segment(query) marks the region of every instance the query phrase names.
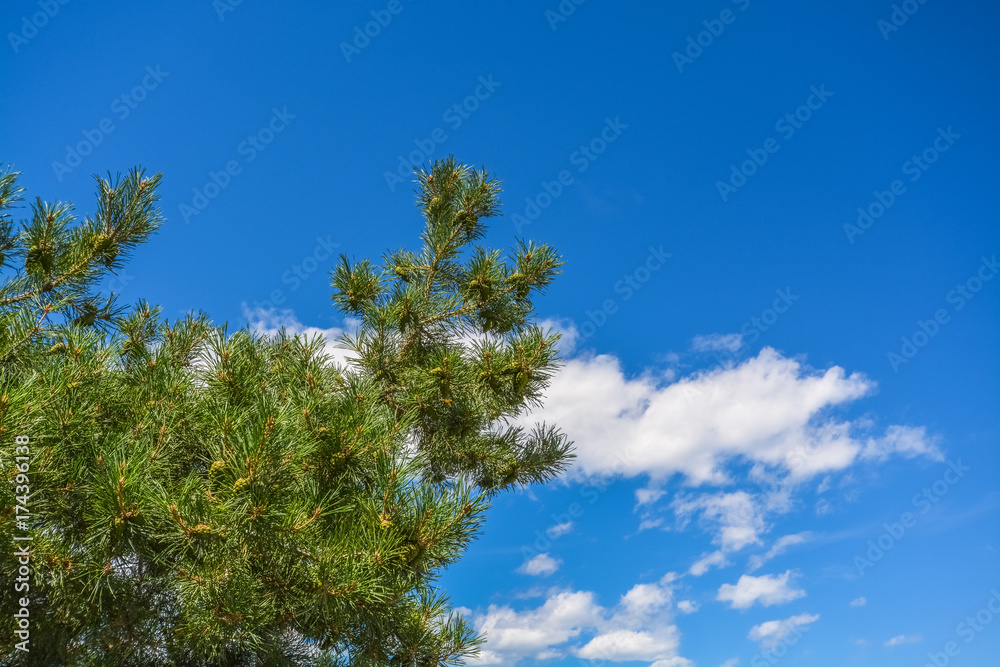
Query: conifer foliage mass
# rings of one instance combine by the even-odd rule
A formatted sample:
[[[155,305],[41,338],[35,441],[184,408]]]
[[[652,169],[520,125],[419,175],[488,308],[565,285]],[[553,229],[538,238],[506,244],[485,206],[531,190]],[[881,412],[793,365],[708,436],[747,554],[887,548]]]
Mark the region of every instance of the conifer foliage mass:
[[[15,172],[0,174],[0,320],[0,470],[0,527],[6,545],[27,526],[31,540],[30,654],[13,650],[16,559],[8,546],[0,552],[0,627],[3,664],[123,666],[170,665],[458,665],[483,642],[435,582],[444,568],[456,563],[480,528],[492,495],[557,476],[572,458],[570,442],[555,426],[518,427],[516,418],[538,403],[558,363],[557,334],[532,324],[532,299],[558,274],[561,260],[549,246],[519,241],[509,253],[480,247],[486,219],[499,214],[499,183],[488,175],[447,158],[418,173],[417,205],[425,221],[419,249],[388,252],[380,263],[343,257],[332,272],[333,302],[357,328],[340,342],[350,360],[340,366],[329,356],[331,342],[281,332],[271,337],[215,325],[201,312],[170,322],[145,301],[125,310],[95,290],[97,285],[163,222],[156,204],[160,174],[148,179],[139,168],[118,179],[98,179],[97,213],[78,222],[70,205],[35,202],[29,219],[15,224],[12,214],[22,196]],[[30,437],[30,513],[27,525],[16,515],[14,438]]]

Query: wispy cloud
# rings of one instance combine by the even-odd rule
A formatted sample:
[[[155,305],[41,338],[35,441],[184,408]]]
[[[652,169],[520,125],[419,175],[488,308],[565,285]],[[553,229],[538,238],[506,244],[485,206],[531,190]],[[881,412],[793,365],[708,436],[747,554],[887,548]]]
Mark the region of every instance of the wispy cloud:
[[[756,625],[749,631],[748,638],[755,641],[759,641],[763,649],[769,649],[773,648],[786,637],[793,633],[799,633],[798,627],[809,625],[819,619],[819,615],[801,614],[782,620],[773,620]]]
[[[918,634],[912,635],[898,635],[884,642],[884,646],[888,647],[892,647],[905,644],[918,643],[922,641],[922,636]]]
[[[722,550],[718,550],[704,555],[689,568],[689,573],[694,576],[700,576],[706,573],[713,567],[724,567],[729,564]]]
[[[791,546],[807,542],[812,539],[812,534],[808,531],[795,534],[786,535],[778,539],[771,548],[765,553],[761,555],[755,555],[751,557],[748,565],[749,571],[754,571],[760,568],[767,562],[786,551]]]
[[[740,349],[743,345],[743,339],[741,334],[735,333],[730,334],[722,334],[696,335],[692,341],[692,349],[697,352],[704,352],[723,351],[733,353]]]

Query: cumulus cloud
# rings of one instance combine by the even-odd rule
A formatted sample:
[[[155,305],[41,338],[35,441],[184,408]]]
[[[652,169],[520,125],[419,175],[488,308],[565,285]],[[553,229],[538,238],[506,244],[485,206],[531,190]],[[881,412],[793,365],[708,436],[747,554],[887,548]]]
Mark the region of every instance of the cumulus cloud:
[[[550,557],[548,553],[541,553],[526,561],[518,568],[518,572],[533,576],[547,576],[556,572],[562,564],[561,560]]]
[[[849,606],[853,607],[857,607],[866,606],[867,602],[866,598],[862,596],[855,599],[851,601]]]
[[[717,600],[730,602],[731,608],[740,609],[746,609],[759,602],[763,606],[770,606],[785,603],[807,595],[804,590],[795,588],[790,585],[790,579],[796,574],[789,569],[782,575],[764,575],[759,577],[748,575],[742,575],[736,584],[723,584],[718,591]]]
[[[678,634],[675,627],[671,626],[669,634],[654,636],[648,632],[625,630],[614,630],[597,636],[576,652],[577,657],[584,659],[596,659],[620,661],[643,660],[656,660],[663,655],[676,652],[679,643]]]
[[[655,583],[634,585],[611,609],[600,606],[593,593],[584,591],[552,591],[542,605],[534,609],[516,611],[508,606],[491,605],[486,612],[473,617],[476,629],[487,634],[487,642],[482,656],[469,664],[513,664],[522,659],[542,660],[561,657],[608,660],[614,662],[633,660],[649,661],[660,667],[690,667],[694,664],[677,654],[681,635],[672,621],[673,597],[672,583],[677,576],[671,573]]]
[[[679,612],[684,614],[688,614],[696,612],[699,608],[699,604],[697,602],[690,600],[682,600],[677,602],[676,607]]]
[[[763,543],[773,517],[797,508],[796,492],[808,481],[841,472],[861,462],[877,463],[891,456],[943,458],[935,440],[921,427],[891,425],[879,434],[871,419],[846,419],[836,411],[872,393],[876,384],[860,373],[849,373],[837,366],[816,370],[771,348],[764,348],[755,356],[676,378],[672,370],[647,372],[629,378],[616,356],[582,354],[569,358],[548,389],[543,406],[522,417],[525,425],[540,420],[561,425],[574,442],[576,458],[568,480],[621,475],[628,477],[645,476],[649,483],[636,492],[637,509],[642,509],[639,529],[671,529],[658,504],[667,493],[663,488],[676,476],[688,489],[672,496],[670,504],[680,531],[693,522],[712,533],[719,554],[692,564],[692,575],[726,563],[725,555]],[[735,337],[698,337],[693,346],[704,351],[736,344]],[[775,543],[775,549],[751,560],[754,571],[795,542]],[[832,508],[821,498],[815,512],[823,514]],[[725,487],[740,484],[745,488],[700,490],[706,486]],[[561,324],[570,339],[574,335],[572,325]]]
[[[562,424],[575,442],[577,457],[575,470],[578,475],[645,474],[658,481],[680,472],[692,484],[729,482],[725,465],[736,458],[761,465],[799,481],[848,467],[861,458],[876,459],[892,454],[937,456],[941,455],[922,429],[893,425],[881,436],[865,433],[872,425],[836,419],[829,411],[870,394],[876,385],[858,372],[849,375],[839,366],[816,372],[772,349],[766,347],[756,356],[736,365],[697,373],[671,382],[669,374],[648,373],[632,378],[626,377],[617,358],[609,355],[583,356],[569,359],[548,390],[544,406],[528,417]]]
[[[652,611],[666,606],[672,601],[672,592],[670,588],[660,584],[637,584],[621,598],[620,603],[623,612],[637,617]]]
[[[490,605],[486,613],[475,617],[476,629],[487,634],[488,640],[486,647],[491,653],[516,660],[522,657],[534,657],[553,646],[563,644],[576,637],[587,628],[593,628],[602,623],[606,612],[596,601],[594,593],[583,591],[564,591],[550,595],[540,607],[533,610],[518,612],[508,606]]]
[[[805,626],[818,620],[819,615],[801,614],[782,620],[775,620],[762,623],[753,627],[748,634],[749,639],[761,642],[761,647],[765,649],[772,649],[787,636],[791,634],[800,635],[802,631],[797,629],[801,626]]]
[[[763,566],[766,562],[783,553],[791,546],[807,542],[812,538],[812,534],[807,531],[799,533],[787,535],[779,538],[767,552],[761,555],[755,555],[751,557],[748,567],[750,571],[754,571]]]
[[[734,657],[729,659],[722,663],[721,663],[719,667],[735,667],[739,662],[738,658]]]

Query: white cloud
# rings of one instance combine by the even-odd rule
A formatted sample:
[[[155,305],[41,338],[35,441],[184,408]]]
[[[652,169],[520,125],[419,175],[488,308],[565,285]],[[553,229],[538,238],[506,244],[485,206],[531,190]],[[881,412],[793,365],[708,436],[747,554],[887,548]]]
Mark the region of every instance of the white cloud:
[[[734,657],[729,659],[722,663],[721,663],[719,667],[735,667],[739,662],[738,658]]]
[[[944,456],[937,446],[936,439],[929,438],[924,427],[917,428],[897,426],[890,426],[887,430],[885,437],[879,439],[869,438],[866,442],[861,454],[863,458],[883,461],[893,454],[898,454],[908,459],[923,456],[936,461],[944,461]]]
[[[466,658],[466,664],[471,665],[499,665],[504,663],[505,661],[504,657],[499,653],[488,650],[482,649],[477,657]]]
[[[541,553],[526,561],[519,567],[517,571],[523,574],[534,576],[547,576],[557,572],[563,561],[551,557],[548,553]]]
[[[730,564],[726,559],[725,554],[720,550],[704,555],[689,568],[689,573],[694,576],[700,576],[704,574],[714,566],[722,568]]]
[[[743,490],[735,492],[696,496],[688,495],[678,495],[671,504],[681,528],[688,522],[693,515],[699,514],[702,522],[717,531],[717,536],[713,541],[727,552],[739,550],[749,545],[760,543],[760,534],[766,530],[762,511],[751,495]],[[710,563],[720,565],[725,559],[717,555],[717,562]]]
[[[914,643],[918,643],[922,640],[922,636],[918,634],[914,635],[899,635],[887,640],[883,645],[887,647],[893,647],[899,645]]]
[[[578,636],[585,628],[593,628],[603,622],[605,610],[597,604],[593,593],[581,591],[573,592],[566,591],[553,594],[537,609],[522,612],[518,612],[507,606],[490,605],[486,613],[475,618],[476,630],[487,633],[488,641],[485,648],[498,655],[503,655],[506,661],[515,661],[521,657],[533,657],[550,647],[562,644]]]
[[[730,602],[731,608],[740,609],[746,609],[758,602],[763,606],[770,606],[785,603],[804,596],[806,592],[801,589],[797,589],[790,586],[789,581],[794,575],[793,571],[789,570],[780,575],[765,575],[758,577],[747,575],[742,575],[736,584],[723,584],[718,591],[717,600]]]
[[[516,611],[507,606],[491,605],[486,612],[474,617],[475,629],[488,635],[483,654],[487,656],[469,664],[511,664],[523,659],[543,660],[548,658],[574,656],[586,659],[600,659],[615,662],[630,660],[647,660],[664,667],[693,667],[693,663],[678,655],[679,631],[672,622],[673,581],[677,578],[674,573],[669,573],[655,583],[635,585],[621,597],[617,605],[609,609],[600,606],[592,592],[553,591],[541,606],[532,610]]]
[[[866,598],[862,596],[855,599],[850,602],[850,607],[857,607],[866,606],[867,602]]]
[[[792,632],[798,636],[802,633],[797,628],[810,624],[818,620],[819,615],[801,614],[782,620],[775,620],[762,623],[753,627],[748,634],[749,639],[761,642],[761,647],[765,649],[773,648]]]
[[[663,526],[664,522],[662,518],[645,518],[640,522],[639,529],[640,532],[644,530],[655,528]]]
[[[812,539],[812,534],[808,531],[800,533],[787,535],[778,539],[771,548],[765,554],[752,556],[748,566],[750,571],[754,571],[760,568],[768,561],[785,552],[790,546],[803,543]]]
[[[676,607],[679,612],[686,614],[694,613],[699,609],[699,605],[697,602],[690,600],[682,600],[677,602]]]
[[[546,533],[551,538],[559,537],[572,531],[575,522],[570,521],[554,525],[547,529]]]
[[[619,603],[625,613],[638,616],[645,614],[668,605],[672,599],[672,592],[670,588],[656,584],[637,584],[624,595]]]
[[[817,487],[817,493],[821,494],[824,493],[830,489],[833,481],[831,476],[826,476]]]
[[[650,667],[695,667],[695,662],[679,656],[663,660],[658,660],[651,664]]]
[[[671,370],[626,377],[618,358],[610,355],[579,355],[568,360],[547,389],[543,407],[521,417],[524,425],[540,420],[561,425],[574,442],[576,458],[567,480],[621,474],[627,477],[646,476],[649,482],[636,492],[637,509],[642,508],[639,530],[670,527],[657,504],[666,494],[664,486],[676,474],[686,486],[752,484],[752,488],[674,493],[670,505],[680,531],[693,521],[713,534],[713,544],[725,555],[762,543],[772,517],[798,508],[796,491],[811,479],[828,477],[861,462],[879,462],[890,456],[942,458],[936,443],[923,428],[892,425],[879,435],[870,419],[849,420],[838,416],[834,411],[874,392],[875,384],[860,373],[848,374],[838,366],[817,370],[766,347],[757,356],[676,379]],[[787,541],[775,544],[773,550],[750,560],[751,572],[795,543]],[[717,554],[692,565],[692,575],[726,563],[726,558]],[[701,337],[695,346],[706,349],[735,343],[735,339]],[[817,501],[816,514],[830,513],[834,508],[825,499]],[[736,474],[748,466],[750,474]]]
[[[576,652],[577,657],[584,659],[596,659],[616,661],[647,660],[656,660],[668,655],[676,653],[679,643],[679,637],[675,626],[670,626],[671,632],[654,636],[650,633],[630,630],[614,630],[597,636]]]
[[[741,334],[734,333],[732,334],[726,334],[696,335],[692,341],[692,349],[697,352],[704,352],[723,351],[733,353],[740,349],[743,345],[743,339]]]
[[[649,373],[627,379],[617,358],[609,355],[581,356],[568,360],[547,391],[544,407],[525,417],[526,423],[541,420],[562,425],[575,442],[577,458],[574,469],[577,475],[646,474],[658,481],[680,472],[693,484],[728,482],[725,464],[738,459],[760,465],[797,481],[846,468],[861,458],[877,460],[890,454],[941,456],[923,430],[899,426],[890,427],[884,436],[872,435],[870,423],[838,420],[829,410],[870,394],[876,385],[859,373],[847,374],[838,366],[816,372],[768,347],[758,355],[732,367],[718,368],[672,381],[668,373]]]
[[[561,337],[557,344],[560,354],[566,356],[573,352],[579,339],[579,332],[575,325],[570,320],[546,318],[537,322],[538,325],[543,331],[551,329],[560,334]]]
[[[662,497],[666,493],[662,489],[654,488],[641,488],[636,490],[636,494],[637,506],[641,506],[654,503]]]

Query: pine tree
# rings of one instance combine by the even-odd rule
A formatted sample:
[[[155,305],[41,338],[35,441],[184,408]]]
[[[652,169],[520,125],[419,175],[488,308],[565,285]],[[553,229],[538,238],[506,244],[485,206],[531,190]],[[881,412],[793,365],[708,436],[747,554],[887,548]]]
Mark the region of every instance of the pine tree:
[[[17,183],[18,172],[0,173],[0,270],[5,278],[0,287],[0,362],[6,366],[17,359],[31,342],[43,336],[54,324],[69,321],[85,326],[107,327],[120,310],[116,309],[113,295],[103,299],[93,292],[93,287],[105,276],[121,268],[133,248],[146,241],[163,221],[154,207],[161,174],[147,179],[141,169],[135,169],[123,179],[119,176],[114,182],[98,178],[98,207],[95,217],[74,225],[73,206],[62,203],[47,203],[38,198],[31,208],[32,215],[16,234],[9,211],[22,201],[24,191]],[[18,260],[21,266],[15,271],[11,260]]]
[[[0,378],[0,466],[5,472],[0,527],[9,545],[17,527],[14,436],[30,437],[31,528],[30,655],[20,654],[5,641],[6,661],[42,665],[445,665],[475,654],[483,639],[455,612],[436,582],[442,570],[458,561],[480,528],[491,497],[507,489],[547,480],[563,471],[572,456],[569,441],[554,427],[542,425],[526,431],[511,424],[529,407],[537,405],[558,362],[557,335],[531,324],[532,298],[558,274],[561,260],[548,246],[519,242],[509,256],[478,246],[488,218],[499,212],[499,184],[488,175],[447,159],[418,174],[418,205],[425,219],[421,250],[388,252],[380,266],[343,257],[333,273],[334,304],[358,323],[357,333],[342,340],[353,358],[344,368],[332,362],[324,340],[281,333],[271,337],[214,325],[201,312],[171,323],[144,301],[125,311],[91,294],[94,283],[161,223],[155,203],[159,176],[146,180],[138,169],[116,184],[99,180],[97,216],[73,227],[66,206],[39,203],[16,235],[8,218],[0,232],[4,260],[24,260],[0,291],[0,314],[7,324]],[[0,634],[13,638],[17,561],[9,548],[0,553]],[[1,211],[19,196],[15,174],[0,179]]]

